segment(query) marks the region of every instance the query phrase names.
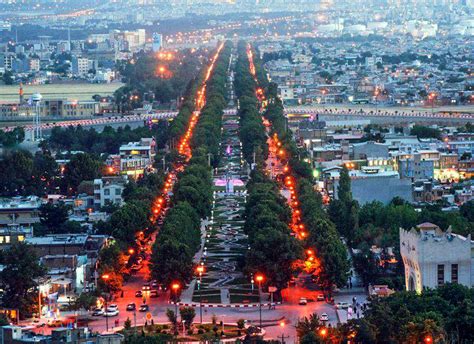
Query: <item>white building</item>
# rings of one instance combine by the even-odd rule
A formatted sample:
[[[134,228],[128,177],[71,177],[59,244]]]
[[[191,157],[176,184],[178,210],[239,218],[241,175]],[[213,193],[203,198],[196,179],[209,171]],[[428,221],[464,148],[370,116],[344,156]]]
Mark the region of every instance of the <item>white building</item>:
[[[81,76],[81,77],[87,75],[89,71],[90,63],[89,65],[89,60],[88,58],[80,57],[73,57],[72,62],[72,72],[74,75]]]
[[[452,233],[450,228],[444,233],[438,226],[431,223],[424,223],[417,226],[417,229],[407,230],[400,228],[400,251],[403,261],[405,269],[405,278],[406,290],[421,292],[425,288],[435,288],[446,283],[458,283],[470,287],[474,286],[474,241],[472,241],[469,234],[468,238]]]
[[[94,179],[94,207],[97,209],[106,205],[107,204],[116,204],[121,206],[123,203],[123,199],[122,194],[125,187],[128,181],[126,176],[116,176],[112,177],[104,177],[100,179]]]
[[[120,169],[121,173],[137,178],[145,173],[146,170],[151,170],[156,152],[156,144],[153,138],[143,138],[138,142],[129,142],[128,144],[120,146]]]

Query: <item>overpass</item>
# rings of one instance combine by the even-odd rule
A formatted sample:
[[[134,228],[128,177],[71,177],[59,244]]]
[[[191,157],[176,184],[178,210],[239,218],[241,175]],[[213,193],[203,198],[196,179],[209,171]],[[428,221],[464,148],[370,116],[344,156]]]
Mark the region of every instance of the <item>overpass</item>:
[[[397,107],[391,108],[363,108],[357,109],[343,106],[335,108],[316,106],[289,106],[285,108],[285,113],[288,118],[306,118],[318,116],[319,120],[369,120],[374,123],[387,124],[397,124],[411,122],[423,123],[456,124],[463,124],[467,122],[474,122],[474,113],[470,107],[465,111],[432,111],[429,109],[414,109]],[[101,117],[86,119],[60,120],[56,122],[43,123],[40,128],[44,131],[50,131],[54,126],[64,127],[73,126],[96,127],[103,127],[108,125],[117,126],[134,123],[143,123],[143,121],[169,119],[174,118],[177,114],[176,110],[167,112],[157,112],[146,114],[118,116]],[[27,133],[28,140],[28,132],[32,132],[33,128],[33,124],[29,124],[23,127]],[[11,131],[15,126],[3,127],[3,131]],[[224,110],[229,114],[235,114],[235,109]]]

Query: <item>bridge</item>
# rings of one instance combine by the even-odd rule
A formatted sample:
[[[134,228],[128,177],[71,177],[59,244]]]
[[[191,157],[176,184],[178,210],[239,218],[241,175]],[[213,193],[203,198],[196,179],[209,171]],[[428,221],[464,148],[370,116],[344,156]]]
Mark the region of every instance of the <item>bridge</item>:
[[[414,109],[397,107],[389,108],[358,108],[343,106],[334,108],[317,106],[289,106],[285,108],[285,113],[289,119],[301,117],[316,117],[316,114],[320,120],[369,120],[374,123],[378,123],[382,124],[416,122],[447,124],[462,124],[468,122],[474,122],[474,113],[470,107],[466,108],[459,108],[465,111],[454,111],[456,110],[442,111],[423,108]],[[118,126],[122,124],[141,123],[144,121],[168,119],[174,118],[177,114],[177,110],[167,112],[155,112],[147,114],[141,114],[118,116],[101,117],[86,119],[78,119],[68,120],[62,119],[55,122],[44,123],[40,125],[43,131],[50,131],[54,126],[65,127],[72,126],[99,127],[109,125]],[[29,132],[33,132],[33,124],[23,126],[27,134],[27,140]],[[228,114],[235,114],[236,109],[224,110]],[[1,128],[5,131],[11,131],[15,126]]]

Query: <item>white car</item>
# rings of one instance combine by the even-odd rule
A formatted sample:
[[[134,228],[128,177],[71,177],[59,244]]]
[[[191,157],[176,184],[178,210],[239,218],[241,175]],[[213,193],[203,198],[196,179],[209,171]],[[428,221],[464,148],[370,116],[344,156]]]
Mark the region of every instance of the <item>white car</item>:
[[[107,309],[111,309],[118,310],[118,305],[116,304],[111,304],[109,305],[108,305]]]
[[[108,309],[104,312],[104,316],[106,317],[110,317],[117,316],[119,315],[119,311],[118,309],[110,308],[106,308]]]
[[[322,313],[319,318],[320,321],[327,322],[329,319],[328,315],[326,313]]]
[[[98,308],[97,308],[93,310],[92,315],[93,316],[100,316],[104,315],[104,311],[102,309]]]
[[[306,298],[302,297],[299,299],[299,300],[298,304],[301,305],[307,305],[307,301],[308,302]]]
[[[350,305],[346,302],[339,302],[336,304],[336,308],[339,309],[347,309],[349,306]]]

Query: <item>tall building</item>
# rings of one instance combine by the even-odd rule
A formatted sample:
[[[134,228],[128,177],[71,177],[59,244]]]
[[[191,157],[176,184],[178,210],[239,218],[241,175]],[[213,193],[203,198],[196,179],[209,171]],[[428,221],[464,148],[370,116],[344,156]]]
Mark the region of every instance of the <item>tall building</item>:
[[[444,233],[437,225],[430,223],[423,223],[414,228],[407,230],[400,228],[400,251],[403,261],[405,269],[405,278],[406,290],[420,292],[426,288],[436,288],[447,283],[458,283],[470,287],[474,286],[474,241],[472,241],[470,235],[466,237],[452,233],[450,228]]]
[[[84,76],[88,74],[89,68],[89,60],[88,58],[80,57],[73,57],[72,62],[72,73],[79,76]]]
[[[153,33],[153,39],[152,48],[154,52],[156,52],[162,49],[162,35],[158,33]]]

